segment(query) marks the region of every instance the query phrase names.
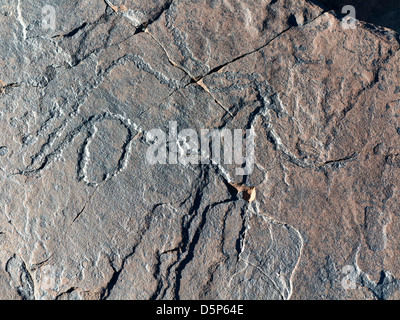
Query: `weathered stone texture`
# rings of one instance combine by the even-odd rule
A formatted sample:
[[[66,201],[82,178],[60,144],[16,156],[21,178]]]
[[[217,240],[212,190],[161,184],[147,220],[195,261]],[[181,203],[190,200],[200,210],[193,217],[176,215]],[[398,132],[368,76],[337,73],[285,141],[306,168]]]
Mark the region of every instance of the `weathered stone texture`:
[[[223,0],[81,1],[35,1],[11,0],[0,6],[0,161],[0,299],[396,299],[400,289],[399,229],[400,111],[400,46],[396,32],[357,21],[356,29],[343,29],[339,17],[308,0],[250,1]],[[150,144],[146,134],[154,128],[167,132],[172,121],[179,129],[253,129],[255,133],[255,169],[246,176],[235,175],[237,166],[229,164],[149,164],[145,157]],[[42,28],[43,6],[52,4],[56,13],[56,30]],[[348,289],[346,279],[355,286]]]

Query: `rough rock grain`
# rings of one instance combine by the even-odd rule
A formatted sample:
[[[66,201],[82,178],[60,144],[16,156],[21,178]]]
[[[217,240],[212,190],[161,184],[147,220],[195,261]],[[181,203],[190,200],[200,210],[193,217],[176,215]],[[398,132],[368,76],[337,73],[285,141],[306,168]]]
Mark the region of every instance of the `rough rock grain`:
[[[39,1],[11,0],[0,6],[0,175],[0,299],[397,299],[400,291],[400,222],[398,177],[400,170],[400,40],[397,32],[358,20],[355,29],[343,29],[339,16],[311,1],[278,0],[248,1],[225,0],[79,1]],[[146,154],[151,145],[147,135],[154,128],[168,132],[174,122],[179,130],[226,129],[255,131],[255,169],[243,177],[235,174],[238,165],[213,163],[189,164],[149,164]],[[56,13],[56,29],[43,29],[43,6],[52,4]]]

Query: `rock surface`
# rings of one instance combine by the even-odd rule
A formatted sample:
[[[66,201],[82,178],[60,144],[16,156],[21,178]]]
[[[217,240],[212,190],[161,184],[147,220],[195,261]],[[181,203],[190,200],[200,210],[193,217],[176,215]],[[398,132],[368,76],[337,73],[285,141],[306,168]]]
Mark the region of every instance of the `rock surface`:
[[[0,299],[398,299],[400,295],[400,192],[398,179],[400,171],[400,46],[397,32],[358,20],[355,29],[344,29],[339,16],[312,1],[302,0],[178,0],[124,1],[120,0],[48,1],[11,0],[0,6],[0,157]],[[255,133],[254,168],[245,175],[237,175],[237,162],[173,163],[169,152],[168,164],[150,164],[147,156],[152,144],[149,134],[154,128],[170,134],[174,122],[178,131],[189,129],[199,133],[202,129],[251,130]],[[43,21],[54,8],[55,29]],[[175,147],[168,142],[168,152]]]

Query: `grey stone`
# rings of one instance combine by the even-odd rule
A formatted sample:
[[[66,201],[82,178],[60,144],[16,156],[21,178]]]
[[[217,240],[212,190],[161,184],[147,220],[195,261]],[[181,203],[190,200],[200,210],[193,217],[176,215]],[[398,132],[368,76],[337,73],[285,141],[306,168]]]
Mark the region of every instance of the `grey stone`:
[[[399,297],[400,264],[397,240],[400,236],[398,172],[400,167],[399,126],[399,37],[394,31],[358,21],[355,29],[343,30],[339,15],[326,11],[312,1],[161,0],[143,1],[31,1],[13,0],[0,6],[0,263],[0,299],[395,299]],[[169,134],[174,123],[179,133],[186,128],[198,133],[203,129],[252,130],[255,134],[255,161],[253,170],[242,177],[236,170],[245,164],[219,162],[150,164],[146,155],[155,142],[148,137],[154,128]],[[44,17],[52,12],[43,10],[47,4],[55,9],[55,28],[45,28]],[[174,144],[165,140],[165,151],[172,152]],[[198,156],[200,145],[189,151]]]

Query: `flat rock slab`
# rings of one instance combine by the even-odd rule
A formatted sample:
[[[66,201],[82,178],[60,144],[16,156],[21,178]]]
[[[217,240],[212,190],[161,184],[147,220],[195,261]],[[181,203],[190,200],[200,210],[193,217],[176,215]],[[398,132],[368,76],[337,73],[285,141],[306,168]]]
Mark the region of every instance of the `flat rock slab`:
[[[399,299],[400,284],[399,234],[400,112],[400,45],[395,31],[356,20],[354,29],[344,29],[340,17],[309,0],[245,1],[228,0],[74,1],[30,1],[12,0],[0,7],[0,180],[0,299]],[[207,161],[181,162],[181,155],[197,157],[203,150],[199,143],[186,150],[183,137],[177,145],[168,140],[174,130],[188,135],[215,129],[238,133],[254,141],[254,160],[250,171],[236,170],[246,163]],[[148,158],[157,142],[159,147],[154,165]],[[229,143],[229,135],[224,137],[222,148]]]

